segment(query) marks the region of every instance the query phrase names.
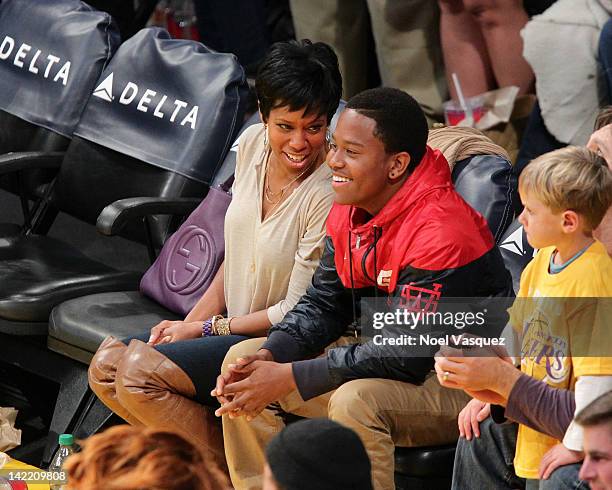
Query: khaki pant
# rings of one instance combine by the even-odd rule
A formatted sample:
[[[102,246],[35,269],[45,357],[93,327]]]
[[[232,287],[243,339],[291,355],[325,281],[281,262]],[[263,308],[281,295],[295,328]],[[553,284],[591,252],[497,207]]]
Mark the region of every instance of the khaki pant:
[[[367,88],[367,52],[370,26],[368,20],[369,15],[382,85],[404,90],[414,97],[424,108],[428,115],[441,111],[441,102],[447,98],[447,88],[439,35],[439,11],[437,1],[433,0],[290,0],[297,39],[305,38],[326,43],[333,47],[338,56],[343,80],[343,95],[346,99]]]
[[[374,489],[394,489],[394,449],[395,445],[408,447],[415,446],[440,445],[456,441],[458,436],[457,415],[469,399],[463,392],[441,387],[433,374],[422,386],[386,379],[360,379],[345,383],[336,390],[305,402],[295,391],[278,403],[283,411],[308,418],[328,417],[352,429],[361,437],[371,461]],[[261,488],[266,444],[285,427],[282,419],[269,408],[249,423],[244,417],[232,419],[223,416],[223,426],[226,457],[233,485],[238,490],[253,490]],[[257,351],[265,339],[252,339],[240,343],[232,347],[225,358],[223,370],[238,357],[251,354]]]

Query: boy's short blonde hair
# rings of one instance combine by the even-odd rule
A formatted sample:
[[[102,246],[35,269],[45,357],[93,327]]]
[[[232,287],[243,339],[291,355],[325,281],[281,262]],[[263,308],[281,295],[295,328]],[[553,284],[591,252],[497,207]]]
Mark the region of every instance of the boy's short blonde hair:
[[[603,127],[612,123],[612,105],[609,105],[602,108],[599,112],[596,119],[594,127],[595,131]]]
[[[528,193],[536,198],[556,213],[571,209],[586,219],[589,232],[598,226],[612,203],[612,174],[603,158],[585,148],[573,146],[569,146],[543,155],[535,159],[528,164],[520,175],[519,186],[521,193]]]

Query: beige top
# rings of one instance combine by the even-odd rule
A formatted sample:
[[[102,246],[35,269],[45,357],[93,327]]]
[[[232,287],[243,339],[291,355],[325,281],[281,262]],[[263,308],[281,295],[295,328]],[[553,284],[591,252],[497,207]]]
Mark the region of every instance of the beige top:
[[[295,305],[310,283],[312,276],[321,256],[325,234],[325,222],[333,201],[330,168],[323,163],[262,221],[262,201],[265,172],[263,138],[264,129],[262,123],[247,128],[240,138],[238,150],[232,201],[228,209],[225,220],[225,247],[224,278],[225,298],[228,316],[244,315],[267,308],[268,318],[272,324],[280,322],[286,313]]]

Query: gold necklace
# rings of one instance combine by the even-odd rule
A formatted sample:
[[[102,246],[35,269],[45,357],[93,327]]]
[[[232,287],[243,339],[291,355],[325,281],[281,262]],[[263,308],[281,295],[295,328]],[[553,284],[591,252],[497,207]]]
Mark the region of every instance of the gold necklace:
[[[303,171],[280,189],[278,192],[274,192],[270,189],[269,182],[269,176],[268,172],[269,158],[266,162],[266,169],[264,191],[264,196],[267,202],[275,206],[277,204],[283,199],[284,193],[288,188],[307,172],[309,171],[314,164],[315,160]],[[276,201],[273,200],[276,195],[280,195]]]

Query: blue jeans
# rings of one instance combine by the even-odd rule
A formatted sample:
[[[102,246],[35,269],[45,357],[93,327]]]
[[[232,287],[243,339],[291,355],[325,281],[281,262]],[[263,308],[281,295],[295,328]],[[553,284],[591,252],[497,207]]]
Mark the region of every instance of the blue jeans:
[[[536,490],[588,490],[588,485],[578,479],[580,464],[569,465],[561,467],[554,471],[548,480],[526,480],[515,475],[513,464],[515,453],[518,424],[497,424],[489,417],[480,424],[481,436],[468,441],[464,438],[459,439],[455,456],[453,472],[452,490],[492,489],[499,490],[513,490],[517,489]]]
[[[525,487],[525,480],[516,476],[513,465],[516,444],[517,424],[497,424],[489,417],[480,423],[480,438],[473,437],[470,441],[464,438],[459,439],[456,452],[453,471],[452,490],[491,489],[506,489],[511,490]]]
[[[577,477],[580,470],[581,463],[558,467],[550,476],[548,480],[527,480],[526,490],[588,490],[589,488],[588,484]]]

